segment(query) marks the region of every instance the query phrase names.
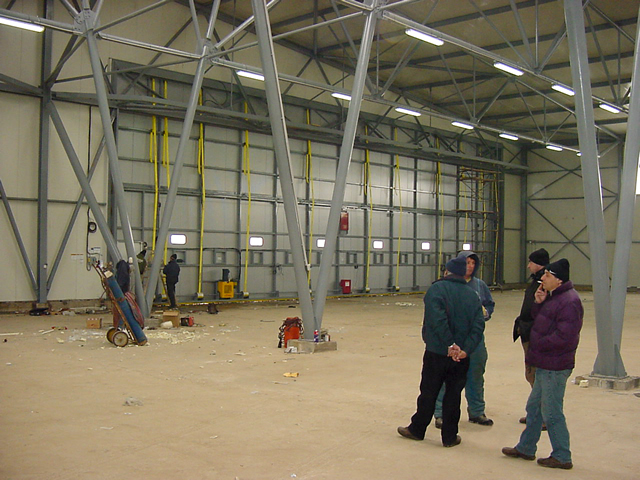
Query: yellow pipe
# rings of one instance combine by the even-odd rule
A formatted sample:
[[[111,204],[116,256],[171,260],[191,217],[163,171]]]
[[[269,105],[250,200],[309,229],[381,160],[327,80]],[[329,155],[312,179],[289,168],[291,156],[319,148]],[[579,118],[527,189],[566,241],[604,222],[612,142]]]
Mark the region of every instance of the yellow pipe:
[[[154,114],[152,117],[152,126],[150,136],[150,160],[154,165],[154,207],[153,222],[152,245],[153,252],[155,252],[157,229],[157,220],[159,196],[158,173],[158,159],[157,136],[157,118]],[[156,86],[155,82],[155,78],[152,78],[152,85],[153,97],[156,97],[155,90]],[[153,105],[155,105],[154,101]]]
[[[249,131],[245,129],[245,140],[243,144],[243,172],[247,177],[248,200],[247,213],[247,222],[245,248],[245,267],[243,283],[243,296],[248,296],[247,284],[248,278],[249,245],[251,210],[251,183],[250,164],[249,141]],[[248,106],[245,101],[244,108],[244,113],[248,113]]]
[[[396,270],[395,283],[395,287],[396,291],[399,290],[399,271],[401,251],[402,225],[403,210],[400,179],[400,173],[399,156],[397,153],[395,156],[394,181],[394,188],[398,193],[400,214],[399,223],[399,227],[397,243],[397,249],[398,247],[397,256]],[[397,128],[394,127],[394,139],[397,143]]]
[[[370,290],[369,282],[370,266],[371,242],[372,234],[372,214],[373,210],[372,205],[371,184],[370,179],[370,153],[368,147],[365,151],[365,158],[364,179],[365,189],[369,202],[369,213],[368,232],[367,249],[366,268],[365,291],[367,294]],[[365,137],[368,137],[368,128],[365,124]],[[368,143],[367,139],[364,143]]]
[[[314,221],[314,214],[315,200],[313,176],[312,152],[311,141],[307,139],[307,153],[306,158],[305,179],[308,185],[310,182],[311,196],[311,213],[309,233],[309,246],[308,261],[310,265],[312,262],[313,241]],[[306,109],[306,117],[307,125],[310,125],[310,110]],[[309,267],[307,274],[309,287],[311,283],[311,271]]]
[[[205,211],[206,196],[205,181],[205,167],[204,144],[204,124],[200,122],[199,127],[198,150],[197,166],[198,172],[201,176],[201,188],[202,192],[201,203],[201,214],[200,237],[199,257],[198,280],[198,287],[197,296],[200,300],[203,296],[202,289],[203,251],[203,241],[204,233]],[[202,89],[199,93],[199,105],[202,105]]]
[[[439,200],[441,211],[441,225],[440,232],[439,245],[438,266],[438,270],[437,275],[441,275],[440,274],[442,267],[442,251],[443,247],[444,227],[444,208],[442,196],[442,192],[441,165],[439,161],[437,164],[437,193]]]
[[[162,154],[162,162],[166,169],[167,181],[167,190],[170,186],[170,170],[169,147],[169,134],[168,117],[164,117],[163,145]],[[165,265],[167,262],[167,248],[169,242],[165,241],[164,250],[164,254],[163,258]],[[165,79],[163,91],[165,101],[168,97],[167,81]]]

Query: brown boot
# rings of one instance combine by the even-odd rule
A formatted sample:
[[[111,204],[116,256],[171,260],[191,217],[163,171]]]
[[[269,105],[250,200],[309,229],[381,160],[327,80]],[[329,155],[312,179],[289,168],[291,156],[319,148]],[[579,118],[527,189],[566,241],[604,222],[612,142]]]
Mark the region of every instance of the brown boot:
[[[568,462],[564,463],[551,456],[537,460],[537,463],[542,466],[550,468],[571,469],[573,466],[572,462]]]

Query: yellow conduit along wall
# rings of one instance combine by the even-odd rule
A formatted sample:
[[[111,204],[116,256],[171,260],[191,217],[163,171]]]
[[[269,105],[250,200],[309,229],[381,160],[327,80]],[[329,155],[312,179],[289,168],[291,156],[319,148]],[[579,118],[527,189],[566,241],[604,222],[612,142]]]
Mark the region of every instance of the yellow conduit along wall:
[[[248,275],[249,251],[250,228],[251,218],[251,182],[250,157],[249,130],[244,130],[243,155],[243,174],[246,175],[247,181],[248,198],[247,211],[246,231],[245,248],[245,260],[243,286],[243,296],[248,297],[249,293],[247,289]],[[248,106],[245,101],[244,108],[244,113],[248,113]]]
[[[158,156],[157,133],[158,130],[157,125],[157,118],[154,114],[152,117],[152,124],[150,133],[149,156],[149,161],[154,164],[154,204],[153,220],[152,243],[152,249],[155,254],[157,230],[158,205],[159,199],[158,170]],[[152,79],[151,87],[153,92],[152,97],[156,97],[155,91],[156,85],[155,79]],[[156,105],[154,101],[153,105]]]
[[[162,140],[162,163],[166,170],[167,191],[170,186],[170,168],[169,145],[169,126],[168,117],[164,117],[164,126]],[[168,93],[167,82],[165,79],[163,89],[163,96],[165,100],[168,99]],[[168,242],[165,240],[163,260],[166,265],[167,262],[167,248]]]
[[[441,163],[439,162],[437,163],[436,186],[436,191],[440,208],[440,232],[438,242],[439,242],[438,253],[438,265],[437,278],[441,275],[443,263],[442,258],[444,235],[444,206],[442,190],[442,180]]]
[[[492,283],[497,285],[498,281],[497,273],[498,263],[498,256],[497,254],[499,246],[499,239],[500,229],[496,226],[500,218],[500,214],[499,191],[498,193],[499,185],[497,181],[492,183],[493,192],[494,200],[494,207],[496,211],[496,223],[494,239],[493,269]]]
[[[403,215],[402,194],[400,178],[400,170],[399,155],[395,154],[394,181],[394,190],[398,196],[399,211],[400,211],[398,227],[397,248],[396,270],[395,275],[395,290],[399,291],[399,276],[400,266],[401,250],[402,228]],[[397,143],[397,128],[394,128],[394,139]]]
[[[365,151],[365,161],[363,174],[364,176],[364,185],[369,204],[369,216],[367,238],[366,272],[365,285],[365,292],[369,294],[370,290],[369,280],[370,268],[371,244],[372,240],[372,216],[373,210],[372,206],[371,181],[370,174],[371,176],[370,155],[368,147]],[[368,137],[368,128],[365,124],[365,137]],[[364,141],[368,144],[368,139]]]
[[[307,140],[307,149],[305,171],[305,182],[310,186],[311,200],[311,210],[310,217],[309,236],[308,253],[309,263],[311,264],[313,245],[314,218],[315,200],[313,174],[312,149],[310,140]],[[307,125],[310,125],[310,110],[306,109],[306,119]],[[307,272],[308,285],[311,286],[311,269],[309,268]]]
[[[204,238],[205,210],[206,197],[205,180],[205,172],[204,131],[204,124],[199,122],[198,152],[197,150],[197,165],[198,173],[201,177],[201,211],[199,255],[198,280],[198,286],[196,295],[198,299],[204,298],[202,287],[203,254]],[[199,105],[203,105],[202,96],[202,89],[199,94]]]
[[[154,114],[152,117],[152,124],[150,134],[149,157],[150,162],[153,163],[154,169],[154,192],[153,215],[152,248],[150,261],[152,261],[156,253],[156,241],[158,225],[159,188],[159,174],[158,151],[158,125],[157,118]],[[153,92],[152,96],[156,98],[156,82],[154,78],[151,79],[151,87]],[[166,297],[166,291],[164,282],[162,282],[163,296]],[[166,262],[166,249],[165,251],[165,264]],[[145,288],[149,288],[148,284]]]

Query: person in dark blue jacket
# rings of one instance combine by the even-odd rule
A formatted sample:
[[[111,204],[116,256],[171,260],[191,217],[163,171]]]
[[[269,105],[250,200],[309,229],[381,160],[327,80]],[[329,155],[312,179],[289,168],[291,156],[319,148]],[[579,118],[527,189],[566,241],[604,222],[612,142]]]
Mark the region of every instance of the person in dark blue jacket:
[[[547,265],[541,279],[542,283],[535,294],[535,302],[531,309],[534,320],[530,335],[530,342],[526,357],[526,361],[536,368],[534,384],[526,405],[526,426],[516,447],[503,447],[502,452],[507,456],[529,460],[534,460],[544,421],[547,427],[552,449],[550,457],[538,459],[538,465],[551,468],[569,469],[573,467],[571,455],[569,433],[563,411],[563,403],[567,381],[575,365],[575,357],[583,320],[583,307],[581,301],[570,280],[570,266],[568,261],[564,258]]]
[[[471,357],[465,389],[465,395],[468,405],[467,409],[470,422],[485,426],[492,426],[494,421],[485,415],[484,384],[484,375],[488,358],[488,354],[483,334],[481,341]],[[478,296],[482,304],[485,323],[493,314],[495,304],[488,287],[484,281],[476,277],[480,264],[480,260],[477,254],[471,251],[464,251],[459,254],[466,259],[467,265],[465,276],[467,284]],[[442,424],[442,403],[444,395],[444,387],[438,398],[435,414],[436,420],[436,427],[440,428]]]
[[[404,437],[414,440],[423,440],[434,413],[437,396],[443,384],[447,386],[443,404],[443,421],[441,435],[443,446],[450,447],[460,444],[462,440],[458,434],[461,394],[466,382],[466,377],[469,366],[469,355],[473,354],[481,340],[485,322],[481,303],[476,293],[469,288],[464,278],[467,266],[466,257],[460,256],[448,261],[445,267],[450,274],[433,283],[424,297],[425,308],[422,335],[426,348],[424,355],[421,380],[416,413],[412,416],[410,426],[397,428],[398,433]]]

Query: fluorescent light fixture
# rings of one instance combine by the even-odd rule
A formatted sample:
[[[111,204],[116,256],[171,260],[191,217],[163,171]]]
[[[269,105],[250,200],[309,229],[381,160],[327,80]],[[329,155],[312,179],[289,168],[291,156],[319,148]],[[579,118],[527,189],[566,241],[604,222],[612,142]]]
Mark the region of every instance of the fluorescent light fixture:
[[[323,238],[318,238],[316,242],[316,246],[319,248],[324,248],[325,246],[325,239]]]
[[[496,68],[516,76],[520,76],[524,74],[524,72],[516,68],[501,62],[496,62],[492,65]]]
[[[187,236],[184,234],[171,234],[170,237],[170,243],[173,245],[185,245],[187,242]]]
[[[500,132],[499,137],[510,140],[515,141],[519,140],[519,137],[515,135],[507,133],[501,133]]]
[[[238,70],[237,73],[240,76],[257,80],[262,81],[264,81],[264,76],[260,74],[255,73],[241,70]]]
[[[405,31],[405,34],[434,45],[438,46],[442,46],[445,42],[438,38],[408,27]]]
[[[418,117],[421,116],[421,113],[416,111],[410,110],[402,107],[399,107],[395,108],[395,111],[401,113]]]
[[[621,110],[611,105],[605,103],[601,103],[599,106],[599,108],[614,114],[618,114],[622,111]]]
[[[422,242],[421,247],[422,250],[430,250],[431,246],[430,242]]]
[[[552,144],[548,144],[547,143],[546,148],[553,151],[560,151],[564,150],[560,147]]]
[[[43,32],[44,28],[43,26],[11,19],[4,17],[0,17],[0,24],[20,28],[26,30],[37,32]]]
[[[471,130],[472,129],[474,129],[474,126],[462,122],[456,121],[451,122],[452,125],[458,127]]]
[[[383,249],[384,247],[384,242],[381,240],[374,240],[372,244],[372,247],[375,249]]]
[[[472,247],[470,243],[464,243],[462,246],[462,250],[465,251],[471,251],[471,247]]]
[[[571,89],[562,85],[558,84],[552,84],[551,88],[559,92],[569,96],[574,96],[575,92]]]
[[[342,100],[351,101],[351,96],[337,92],[334,92],[330,94],[335,98],[341,99]]]

